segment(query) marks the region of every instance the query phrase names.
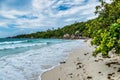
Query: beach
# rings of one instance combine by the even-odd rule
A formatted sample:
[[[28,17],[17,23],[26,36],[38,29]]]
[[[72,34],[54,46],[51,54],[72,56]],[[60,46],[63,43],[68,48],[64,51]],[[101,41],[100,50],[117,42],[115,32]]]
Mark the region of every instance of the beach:
[[[90,40],[89,39],[86,43],[86,41],[82,43],[82,46],[81,46],[75,50],[71,51],[68,57],[68,59],[62,62],[60,62],[60,65],[51,70],[48,71],[43,73],[41,77],[42,77],[42,80],[120,80],[120,57],[114,54],[110,54],[113,52],[110,52],[109,57],[110,58],[104,58],[100,55],[102,54],[97,55],[97,57],[93,57],[93,55],[92,54],[95,49],[93,45],[92,47],[90,44]]]

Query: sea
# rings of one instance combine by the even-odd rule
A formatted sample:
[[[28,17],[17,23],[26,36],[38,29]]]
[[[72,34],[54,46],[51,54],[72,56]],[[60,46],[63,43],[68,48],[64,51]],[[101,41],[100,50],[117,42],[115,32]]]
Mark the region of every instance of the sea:
[[[75,49],[82,46],[83,40],[72,40],[54,39],[31,39],[23,38],[25,39],[19,38],[1,38],[0,41],[0,80],[41,80],[41,76],[43,72],[47,71],[59,65],[62,61],[66,60],[70,52]]]

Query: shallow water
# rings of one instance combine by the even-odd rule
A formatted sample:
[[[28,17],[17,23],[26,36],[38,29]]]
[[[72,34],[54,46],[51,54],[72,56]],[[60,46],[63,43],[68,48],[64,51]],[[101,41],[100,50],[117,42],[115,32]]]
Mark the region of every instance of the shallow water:
[[[69,52],[74,49],[78,47],[82,46],[82,44],[83,40],[71,40],[53,39],[0,39],[0,80],[40,80],[40,78],[39,78],[42,73],[47,70],[54,66],[58,65],[59,62],[63,61],[67,57]]]

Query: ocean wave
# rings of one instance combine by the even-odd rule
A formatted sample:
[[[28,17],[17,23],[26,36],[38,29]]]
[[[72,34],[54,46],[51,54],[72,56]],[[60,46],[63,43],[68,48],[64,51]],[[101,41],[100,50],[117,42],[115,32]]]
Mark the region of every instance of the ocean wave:
[[[24,40],[22,41],[10,41],[0,42],[0,45],[3,45],[14,44],[22,43],[29,42],[29,40]]]
[[[11,49],[22,48],[35,46],[43,46],[48,44],[46,43],[23,43],[21,44],[14,44],[6,45],[2,45],[0,46],[0,50],[6,50]]]

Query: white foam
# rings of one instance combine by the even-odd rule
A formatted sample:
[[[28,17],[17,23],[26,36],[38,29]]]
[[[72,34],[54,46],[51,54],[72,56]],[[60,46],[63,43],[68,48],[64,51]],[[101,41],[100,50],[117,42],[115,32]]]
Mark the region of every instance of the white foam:
[[[25,43],[23,44],[16,44],[4,45],[0,45],[0,50],[10,49],[21,48],[34,46],[38,46],[47,45],[47,43]]]
[[[77,48],[75,47],[79,47],[82,46],[82,42],[84,41],[78,40],[76,41],[68,42],[57,44],[52,45],[47,47],[44,47],[40,49],[27,51],[28,52],[21,53],[16,55],[8,56],[0,58],[0,80],[37,80],[42,73],[48,69],[45,68],[41,68],[44,66],[51,65],[49,66],[54,66],[58,64],[58,63],[66,58],[68,54],[71,50]]]
[[[10,41],[0,42],[0,44],[15,44],[20,43],[27,42],[27,40],[22,40],[24,41]]]

